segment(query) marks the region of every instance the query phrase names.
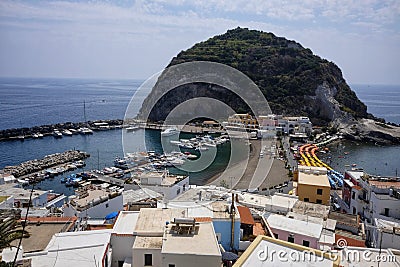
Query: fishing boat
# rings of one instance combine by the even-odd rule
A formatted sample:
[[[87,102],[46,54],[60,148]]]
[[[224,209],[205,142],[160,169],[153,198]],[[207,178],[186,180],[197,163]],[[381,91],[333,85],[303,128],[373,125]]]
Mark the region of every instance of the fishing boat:
[[[161,132],[161,136],[165,137],[169,136],[173,136],[174,135],[179,134],[179,130],[175,128],[169,128],[165,129],[165,130]]]

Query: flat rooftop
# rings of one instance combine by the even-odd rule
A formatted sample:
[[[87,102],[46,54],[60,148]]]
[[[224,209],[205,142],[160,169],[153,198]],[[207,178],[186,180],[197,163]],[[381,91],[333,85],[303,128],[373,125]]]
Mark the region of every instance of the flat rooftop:
[[[28,201],[29,200],[31,191],[23,189],[24,188],[15,187],[14,188],[15,184],[2,184],[4,185],[0,185],[0,196],[14,196],[15,199],[23,199]],[[48,192],[49,191],[37,190],[35,189],[33,192],[33,198],[44,194]]]
[[[334,231],[336,227],[336,220],[330,219],[329,218],[325,220],[321,217],[315,217],[303,214],[301,214],[294,212],[289,212],[286,216],[290,218],[293,218],[298,220],[307,221],[318,224],[321,224],[323,227],[324,228]]]
[[[177,234],[174,229],[175,225],[169,224],[167,229],[164,235],[164,241],[162,247],[162,253],[171,254],[183,254],[206,255],[210,255],[221,256],[220,250],[215,234],[213,226],[211,222],[205,222],[196,224],[194,234]]]
[[[363,177],[361,176],[364,176],[364,172],[362,171],[346,171],[346,173],[347,173],[353,178],[357,180],[359,180]]]
[[[278,229],[283,231],[295,233],[315,238],[319,238],[321,236],[322,228],[322,224],[319,224],[308,221],[309,222],[290,218],[282,215],[274,214],[269,214],[267,213],[263,215],[267,221],[270,227],[274,229]]]
[[[173,221],[175,218],[179,218],[183,217],[185,213],[185,209],[178,209],[180,208],[172,209],[166,209],[156,208],[158,209],[150,208],[141,208],[134,231],[139,236],[162,236],[164,232],[164,228],[167,222]]]
[[[65,224],[55,223],[48,223],[44,224],[28,224],[25,230],[29,232],[30,235],[29,238],[22,238],[22,246],[25,253],[30,252],[41,251],[45,249],[49,242],[52,238],[54,234],[59,233],[65,226]],[[20,240],[15,240],[11,245],[17,246],[19,241]]]
[[[307,166],[299,165],[298,168],[299,172],[308,173],[313,173],[318,172],[320,174],[326,174],[327,172],[327,168],[323,167],[311,166]]]
[[[240,203],[247,206],[253,206],[266,207],[271,206],[283,208],[288,209],[290,210],[295,204],[298,200],[298,197],[285,194],[275,193],[274,195],[270,196],[261,195],[257,194],[245,193],[241,193],[243,194],[239,194],[238,198]]]
[[[209,201],[174,201],[174,200],[167,203],[163,203],[159,204],[159,207],[166,207],[174,209],[178,208],[179,209],[183,209],[183,214],[179,217],[209,217],[215,219],[229,219],[230,217],[229,211],[230,207],[230,203],[223,201],[217,201],[213,202]],[[236,220],[240,218],[239,212],[236,211],[235,216]]]
[[[330,184],[328,178],[326,174],[319,174],[317,175],[313,173],[309,173],[299,172],[298,180],[298,184],[311,185],[323,187],[329,187],[330,189]]]
[[[137,211],[120,211],[118,217],[113,228],[112,234],[121,235],[133,235],[134,230],[139,216],[139,212]]]
[[[400,188],[400,181],[389,181],[391,180],[386,181],[381,178],[382,179],[377,180],[369,179],[368,182],[370,185],[381,188],[392,188],[390,187],[396,188]]]
[[[335,258],[326,252],[322,255],[322,251],[302,246],[277,239],[274,239],[270,237],[260,235],[256,239],[240,257],[237,262],[232,266],[237,267],[257,267],[266,266],[279,267],[283,266],[298,267],[324,267],[339,266],[339,259],[335,260]],[[304,253],[304,251],[309,251],[315,253]],[[265,252],[260,254],[260,251],[264,251]],[[301,260],[302,255],[305,259]],[[274,254],[270,252],[277,252]]]
[[[347,247],[341,251],[341,266],[362,267],[366,266],[371,267],[398,267],[400,261],[399,252],[391,249],[377,249],[371,248],[351,247]],[[394,257],[395,261],[387,259],[393,259]],[[377,260],[380,258],[382,261]],[[352,256],[357,255],[359,256]]]
[[[162,247],[163,241],[163,237],[157,236],[158,237],[150,236],[137,236],[134,242],[133,247],[135,249],[161,249]]]
[[[147,188],[139,188],[141,189],[133,190],[127,190],[122,192],[123,196],[123,204],[125,205],[129,203],[139,202],[142,201],[150,199],[162,199],[162,195],[159,193],[154,191]]]
[[[96,266],[97,262],[100,262],[105,253],[110,240],[111,230],[98,230],[94,231],[90,231],[70,232],[55,234],[50,241],[44,251],[33,253],[28,253],[24,255],[31,259],[32,266],[47,266],[60,267],[83,266]]]
[[[307,202],[301,201],[297,201],[295,205],[293,207],[293,212],[310,216],[324,218],[324,219],[328,218],[329,210],[330,210],[330,206],[318,204]],[[329,218],[336,220],[336,219],[329,216]]]
[[[95,188],[97,189],[89,189],[84,192],[84,191],[80,192],[80,193],[79,197],[77,194],[76,198],[71,199],[70,203],[74,206],[76,206],[78,210],[84,210],[88,207],[90,207],[90,203],[93,202],[95,203],[92,205],[103,202],[109,199],[111,193],[112,197],[114,197],[120,194],[121,193],[115,192],[110,192],[109,190],[105,189],[99,189]]]

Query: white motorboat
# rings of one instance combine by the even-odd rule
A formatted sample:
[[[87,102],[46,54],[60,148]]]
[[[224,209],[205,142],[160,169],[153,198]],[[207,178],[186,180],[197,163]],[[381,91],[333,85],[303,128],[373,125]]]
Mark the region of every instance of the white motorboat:
[[[178,134],[179,134],[179,130],[175,128],[169,128],[165,129],[165,130],[161,132],[161,136],[165,137],[168,136],[172,136]]]
[[[72,136],[72,132],[66,129],[65,130],[64,129],[62,133],[67,136]]]
[[[90,128],[86,127],[83,127],[79,129],[80,133],[84,135],[93,134],[93,132]]]
[[[129,132],[130,131],[134,131],[139,129],[139,126],[135,125],[133,126],[128,127],[125,129]]]
[[[55,138],[62,138],[62,133],[57,130],[54,130],[53,135]]]

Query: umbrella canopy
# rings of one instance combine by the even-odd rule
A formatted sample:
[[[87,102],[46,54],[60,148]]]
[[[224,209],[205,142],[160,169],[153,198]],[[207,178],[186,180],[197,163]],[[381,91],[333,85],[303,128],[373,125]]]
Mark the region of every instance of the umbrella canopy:
[[[238,259],[238,255],[234,254],[236,253],[228,252],[222,252],[222,260],[225,261],[234,261]]]
[[[112,219],[118,216],[118,212],[113,212],[111,213],[107,215],[106,215],[105,219],[107,220]]]

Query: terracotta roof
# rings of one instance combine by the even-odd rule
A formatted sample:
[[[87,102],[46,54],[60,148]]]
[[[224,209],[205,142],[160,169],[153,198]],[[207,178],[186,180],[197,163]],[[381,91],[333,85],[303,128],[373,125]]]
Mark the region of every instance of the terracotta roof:
[[[260,235],[266,235],[266,231],[264,229],[263,225],[261,223],[257,222],[257,224],[256,222],[253,228],[253,235],[257,236]]]
[[[371,180],[372,179],[368,180],[368,183],[377,187],[386,188],[394,187],[395,188],[400,188],[400,182],[394,181],[387,181]]]
[[[354,189],[359,191],[360,190],[362,189],[361,186],[355,185],[351,188],[355,188]]]
[[[252,216],[249,208],[244,206],[239,206],[237,207],[240,215],[241,223],[246,224],[253,225],[255,224],[254,220]]]
[[[210,217],[195,217],[195,221],[198,222],[212,222],[212,218]]]
[[[77,219],[77,217],[59,217],[53,216],[51,217],[28,217],[27,220],[31,223],[39,222],[42,223],[60,223],[75,222]]]
[[[336,233],[335,236],[335,242],[336,244],[339,239],[343,239],[346,240],[347,244],[346,246],[359,247],[366,247],[365,242],[365,240],[360,240],[356,239],[346,236],[340,235]]]

